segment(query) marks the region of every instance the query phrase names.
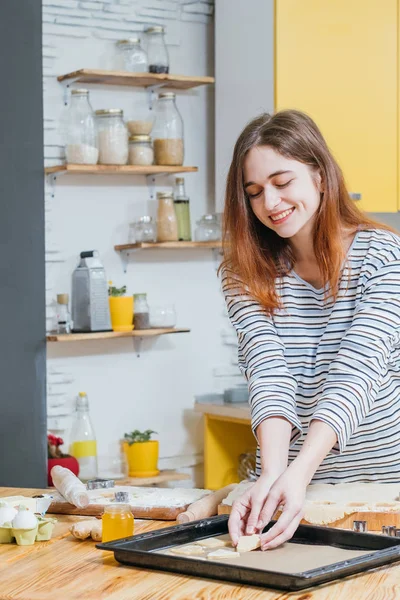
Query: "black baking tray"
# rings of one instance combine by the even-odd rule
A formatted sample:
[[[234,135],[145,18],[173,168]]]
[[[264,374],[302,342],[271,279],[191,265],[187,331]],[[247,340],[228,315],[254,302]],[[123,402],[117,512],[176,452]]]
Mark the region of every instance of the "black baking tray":
[[[197,577],[210,578],[232,582],[288,590],[299,590],[338,579],[400,560],[400,538],[341,530],[332,528],[304,525],[299,526],[291,542],[298,544],[309,544],[333,546],[350,550],[371,550],[371,554],[353,558],[326,566],[302,572],[296,572],[293,565],[293,573],[282,573],[238,566],[225,563],[218,563],[179,556],[163,555],[159,551],[203,539],[228,533],[228,514],[206,519],[96,545],[98,549],[113,551],[116,560],[123,564],[144,568],[173,572]],[[263,531],[267,531],[274,524],[273,520]]]

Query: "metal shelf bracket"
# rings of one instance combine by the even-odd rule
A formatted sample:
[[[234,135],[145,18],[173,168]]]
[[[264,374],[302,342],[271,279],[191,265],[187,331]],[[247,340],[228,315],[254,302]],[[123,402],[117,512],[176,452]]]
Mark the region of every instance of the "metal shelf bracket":
[[[71,92],[71,85],[72,85],[79,79],[77,78],[72,78],[62,82],[61,83],[64,89],[63,97],[64,105],[68,106],[70,100]]]
[[[51,173],[47,175],[46,176],[47,183],[50,193],[52,199],[56,198],[55,197],[55,193],[57,178],[66,173],[64,172],[66,171],[62,171],[55,173]]]
[[[152,85],[147,88],[148,96],[148,100],[149,110],[153,110],[153,106],[155,101],[156,101],[156,91],[166,86],[166,84],[165,83],[162,83],[158,84]]]
[[[156,179],[155,175],[147,175],[146,178],[148,188],[149,192],[150,199],[153,200],[155,199],[155,193]]]
[[[143,337],[132,337],[133,341],[134,351],[135,351],[138,358],[140,358],[140,355],[142,347]]]

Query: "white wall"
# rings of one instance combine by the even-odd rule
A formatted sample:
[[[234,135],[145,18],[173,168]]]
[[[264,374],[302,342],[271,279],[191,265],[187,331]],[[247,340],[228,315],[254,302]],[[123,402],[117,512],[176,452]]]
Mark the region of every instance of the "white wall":
[[[215,53],[216,99],[215,106],[216,124],[215,128],[216,146],[216,203],[218,210],[222,212],[226,177],[236,139],[247,122],[262,112],[272,112],[274,107],[274,25],[273,0],[252,0],[248,2],[241,0],[217,0],[215,8]]]
[[[48,394],[49,428],[68,438],[72,405],[78,391],[87,391],[90,400],[92,417],[97,435],[100,456],[118,456],[118,441],[127,430],[151,428],[159,432],[161,457],[175,457],[172,461],[161,460],[161,466],[192,465],[202,461],[202,437],[201,418],[192,412],[195,395],[216,391],[223,384],[214,376],[219,364],[230,364],[231,350],[221,342],[221,329],[226,327],[223,302],[215,269],[216,265],[210,251],[143,252],[134,254],[125,276],[114,245],[127,242],[128,223],[142,214],[155,214],[156,204],[150,200],[145,177],[117,176],[63,176],[57,178],[55,185],[47,185],[46,199],[47,329],[54,327],[55,294],[70,291],[72,273],[81,250],[98,249],[108,277],[117,286],[126,284],[129,293],[146,292],[152,304],[175,303],[178,317],[177,326],[190,327],[191,333],[160,337],[144,342],[140,358],[136,356],[131,339],[48,345]],[[63,105],[63,88],[56,80],[57,75],[81,68],[111,68],[115,40],[143,30],[147,25],[162,24],[166,26],[172,74],[213,75],[213,1],[196,2],[152,0],[43,0],[43,23],[45,156],[47,166],[61,161],[63,153],[58,124]],[[212,87],[201,87],[192,91],[178,93],[177,103],[185,124],[185,164],[199,166],[199,173],[185,176],[187,192],[190,197],[193,224],[204,213],[214,210],[214,96]],[[146,93],[141,88],[88,86],[93,108],[120,107],[129,114],[135,96]],[[156,190],[169,190],[174,177],[159,177]]]

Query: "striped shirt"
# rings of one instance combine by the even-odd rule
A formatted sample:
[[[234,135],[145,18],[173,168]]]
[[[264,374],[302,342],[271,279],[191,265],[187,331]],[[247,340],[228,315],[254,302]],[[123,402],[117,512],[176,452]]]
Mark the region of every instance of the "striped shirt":
[[[298,454],[313,418],[329,424],[337,434],[338,442],[316,471],[312,482],[329,483],[358,482],[400,482],[400,237],[384,230],[369,229],[358,231],[348,252],[346,265],[340,282],[339,295],[335,303],[324,301],[324,289],[316,289],[292,271],[275,283],[283,306],[270,318],[257,302],[227,283],[226,272],[222,274],[222,285],[230,319],[238,335],[238,365],[248,383],[253,432],[267,417],[282,416],[293,425],[289,457],[291,462]],[[257,449],[257,473],[260,474],[260,453]]]

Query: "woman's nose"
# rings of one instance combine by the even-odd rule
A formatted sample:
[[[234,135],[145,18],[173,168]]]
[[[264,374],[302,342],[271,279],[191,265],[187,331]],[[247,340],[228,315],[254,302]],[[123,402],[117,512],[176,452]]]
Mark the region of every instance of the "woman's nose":
[[[264,205],[266,209],[266,210],[271,211],[280,203],[280,198],[278,193],[276,189],[272,188],[265,188],[264,191]]]

